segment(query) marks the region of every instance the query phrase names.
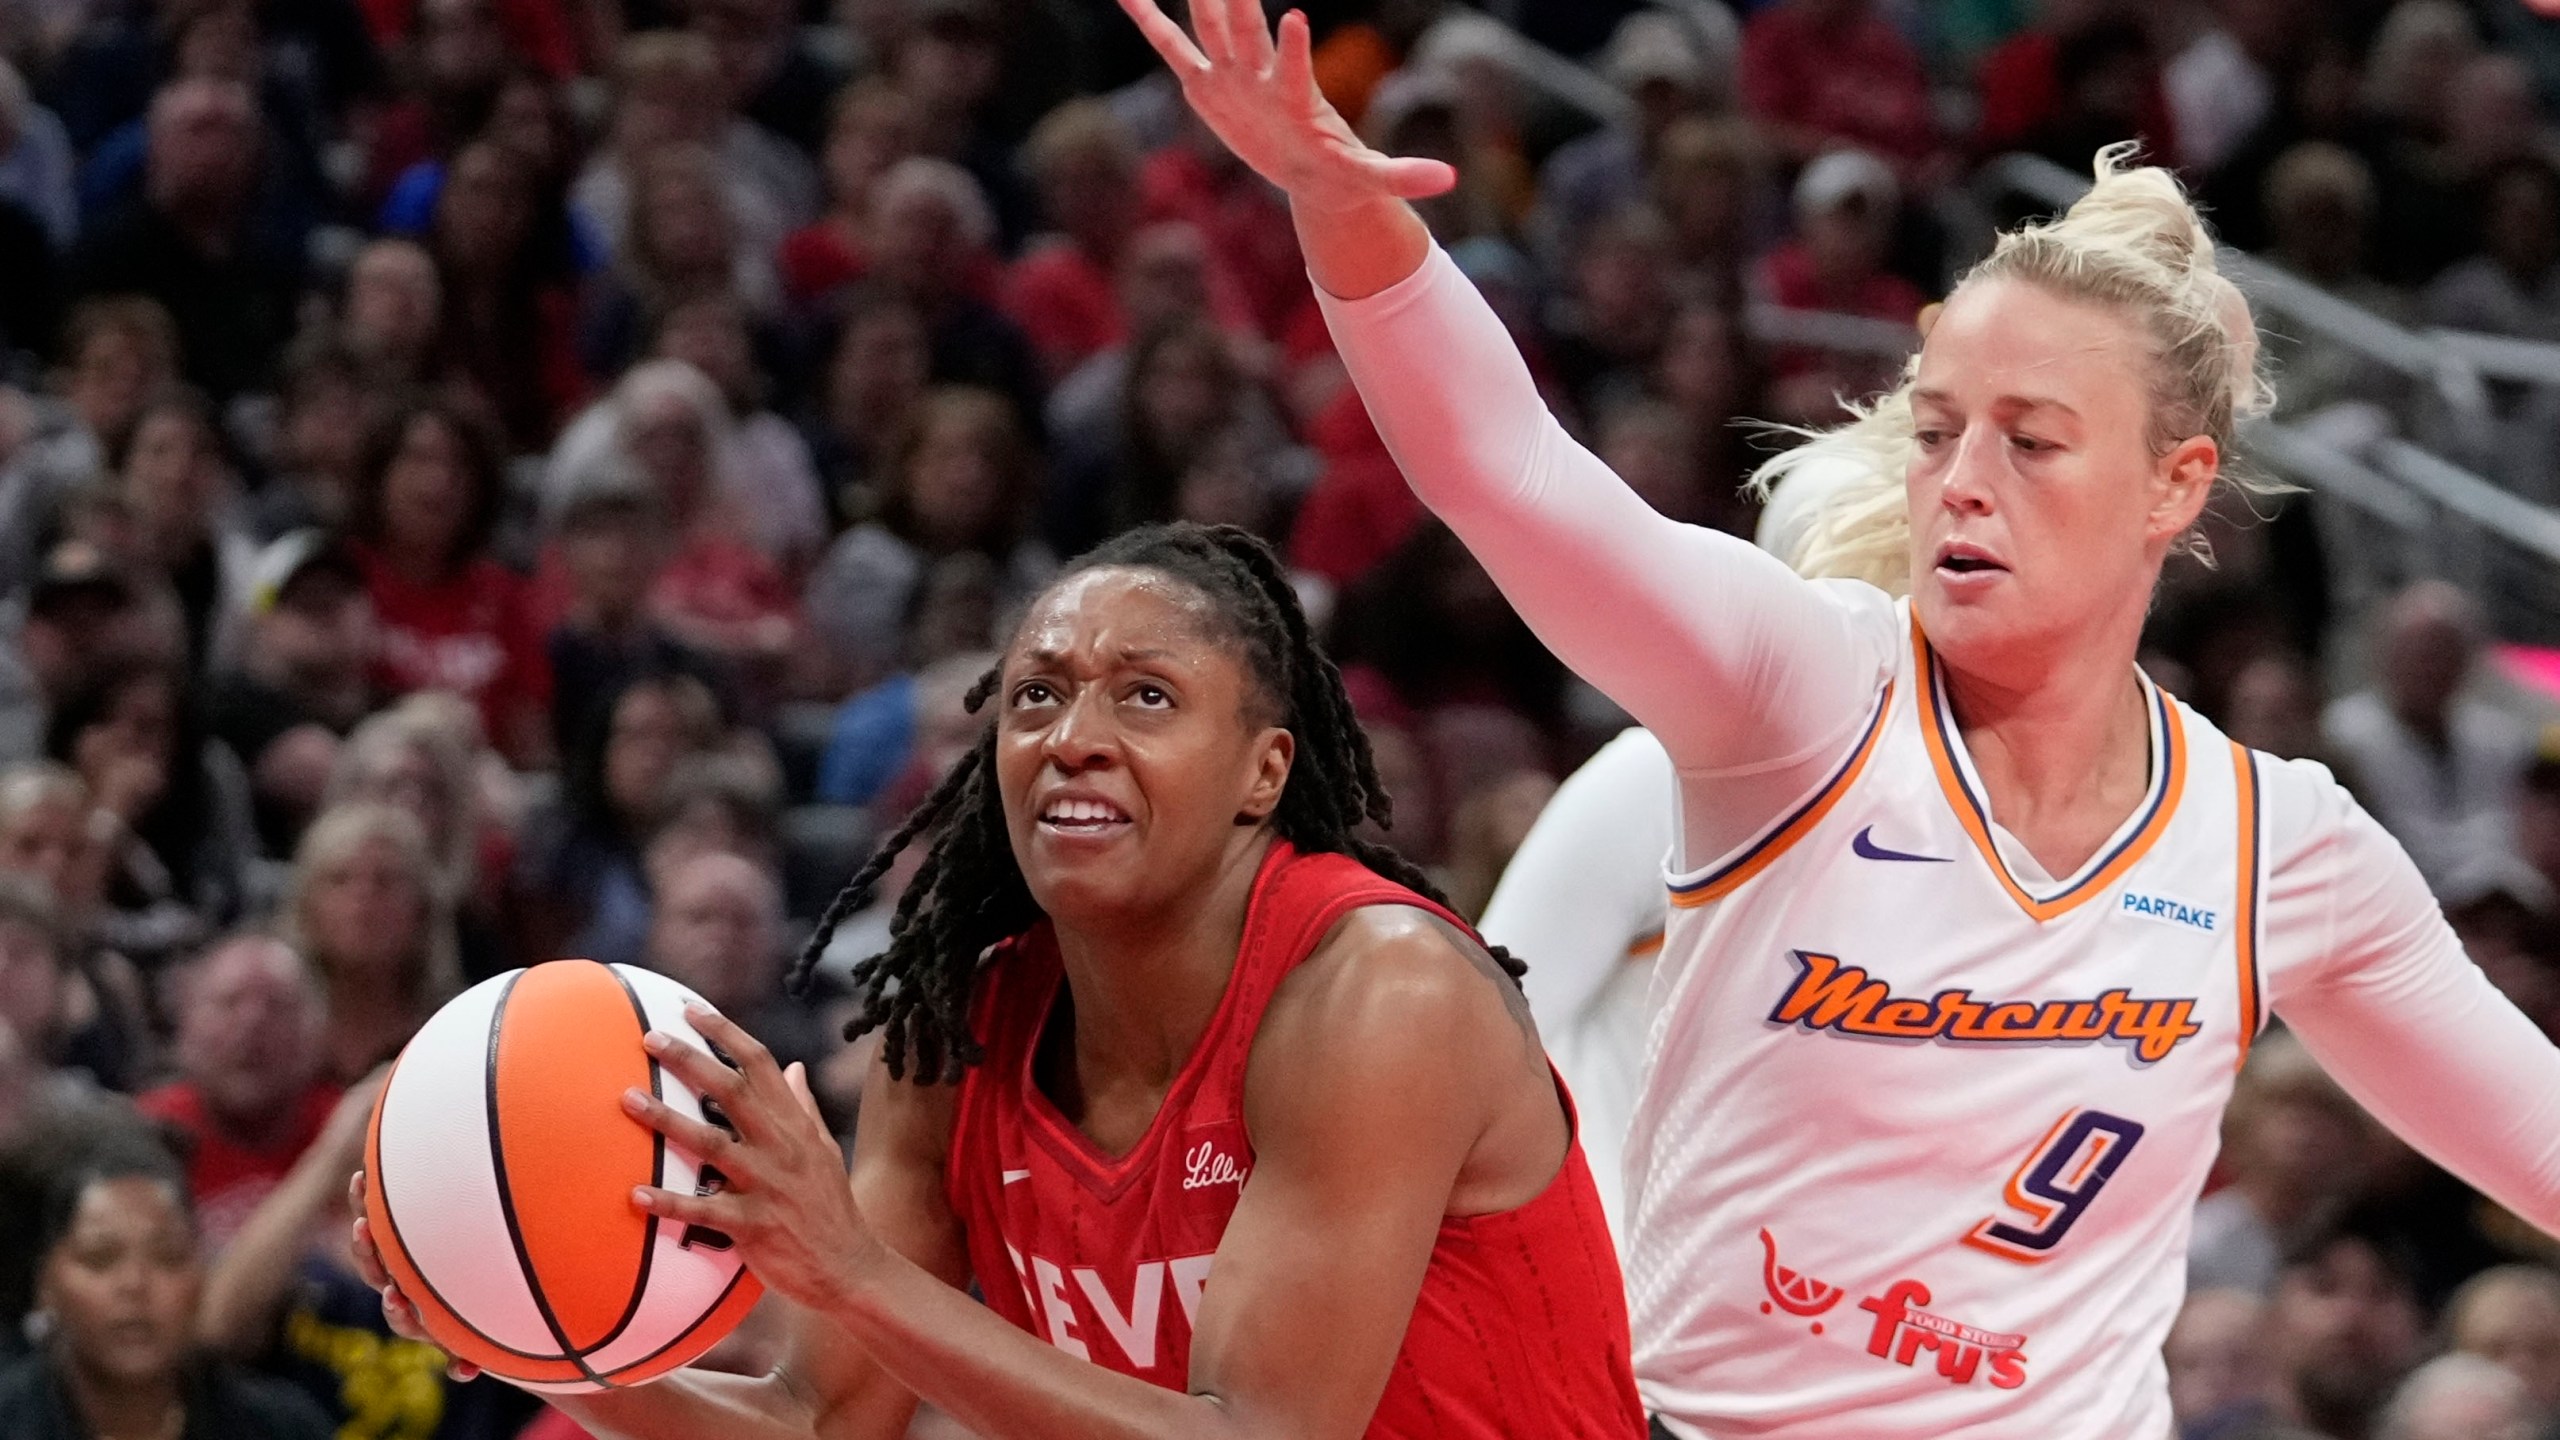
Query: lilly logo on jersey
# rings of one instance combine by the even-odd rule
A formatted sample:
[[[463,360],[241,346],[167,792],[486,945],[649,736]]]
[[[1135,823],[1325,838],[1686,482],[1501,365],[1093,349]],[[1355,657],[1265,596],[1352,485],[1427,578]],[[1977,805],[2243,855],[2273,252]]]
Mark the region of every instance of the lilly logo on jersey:
[[[1922,1349],[1935,1351],[1939,1375],[1956,1385],[1971,1384],[1987,1363],[1987,1382],[1996,1389],[2017,1389],[2026,1383],[2026,1336],[1981,1330],[1920,1309],[1933,1299],[1928,1286],[1907,1278],[1894,1283],[1880,1296],[1863,1299],[1858,1307],[1876,1316],[1867,1349],[1871,1355],[1913,1368]]]
[[[2091,999],[1986,1001],[1961,987],[1943,990],[1928,999],[1894,995],[1889,984],[1833,956],[1794,950],[1799,972],[1770,1014],[1770,1023],[1861,1038],[2021,1044],[2127,1042],[2140,1062],[2155,1063],[2169,1056],[2180,1043],[2202,1032],[2193,998],[2136,998],[2125,988],[2110,989]]]
[[[1249,1174],[1249,1168],[1239,1166],[1233,1157],[1218,1149],[1212,1141],[1204,1140],[1185,1151],[1182,1187],[1187,1192],[1229,1184],[1241,1187]]]

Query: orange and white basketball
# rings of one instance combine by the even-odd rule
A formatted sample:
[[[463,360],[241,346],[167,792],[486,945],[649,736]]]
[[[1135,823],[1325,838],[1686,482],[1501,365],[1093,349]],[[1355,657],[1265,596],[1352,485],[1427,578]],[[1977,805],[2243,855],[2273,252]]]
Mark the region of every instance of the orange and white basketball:
[[[367,1147],[365,1211],[384,1262],[436,1341],[456,1357],[532,1389],[569,1393],[640,1384],[692,1361],[730,1332],[762,1294],[725,1235],[643,1214],[630,1201],[639,1183],[700,1194],[719,1180],[620,1109],[626,1087],[647,1088],[681,1113],[701,1115],[700,1097],[642,1049],[641,1036],[653,1027],[708,1049],[682,1015],[693,993],[669,978],[635,967],[566,959],[494,977],[456,997],[425,1024],[400,1055],[377,1103]]]

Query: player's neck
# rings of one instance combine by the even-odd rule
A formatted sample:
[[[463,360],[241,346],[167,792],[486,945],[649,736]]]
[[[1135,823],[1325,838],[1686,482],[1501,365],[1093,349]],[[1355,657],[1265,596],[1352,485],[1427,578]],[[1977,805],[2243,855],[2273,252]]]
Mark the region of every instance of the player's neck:
[[[1994,818],[2053,875],[2072,874],[2116,829],[2148,790],[2151,764],[2148,711],[2142,687],[2131,664],[2107,661],[2101,666],[2073,666],[2074,673],[2019,688],[1947,671],[1947,691],[1966,750],[1983,785]]]
[[[1134,921],[1119,920],[1107,927],[1081,928],[1064,921],[1054,923],[1059,953],[1073,1001],[1075,1065],[1088,1088],[1114,1079],[1140,1083],[1167,1083],[1184,1065],[1221,1002],[1238,956],[1248,902],[1270,838],[1258,831],[1227,850],[1206,883],[1184,888],[1180,904]]]

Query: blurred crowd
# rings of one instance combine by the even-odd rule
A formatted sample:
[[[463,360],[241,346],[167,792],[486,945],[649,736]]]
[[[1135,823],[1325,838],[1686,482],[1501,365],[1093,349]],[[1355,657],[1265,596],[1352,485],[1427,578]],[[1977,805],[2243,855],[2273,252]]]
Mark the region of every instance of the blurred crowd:
[[[1551,657],[1407,489],[1329,347],[1281,201],[1206,135],[1110,0],[31,0],[0,10],[0,1236],[0,1435],[490,1440],[574,1432],[511,1389],[446,1380],[434,1353],[390,1336],[344,1256],[345,1188],[379,1070],[434,1008],[473,980],[564,954],[649,965],[681,979],[815,1073],[848,1133],[864,1056],[837,1043],[845,1001],[780,994],[783,957],[868,845],[973,737],[962,696],[1058,561],[1129,525],[1178,518],[1248,526],[1281,545],[1353,691],[1398,809],[1391,839],[1477,908],[1559,778],[1626,720]],[[1372,144],[1455,161],[1462,183],[1423,214],[1508,324],[1564,423],[1665,514],[1750,534],[1741,480],[1786,435],[1885,383],[1971,247],[1985,161],[2025,152],[2083,171],[2099,144],[2136,138],[2198,188],[2225,238],[2384,318],[2560,341],[2560,27],[2516,0],[1684,0],[1317,0],[1317,66],[1325,93]],[[2560,1250],[2391,1142],[2281,1035],[2256,1050],[2197,1229],[2194,1296],[2167,1359],[2189,1437],[2536,1440],[2560,1430]],[[2479,961],[2544,1027],[2560,1033],[2560,733],[2482,663],[2494,638],[2461,590],[2419,583],[2365,616],[2341,613],[2316,490],[2209,524],[2217,564],[2176,566],[2148,645],[2153,674],[2253,746],[2328,761],[2417,858]],[[2356,351],[2276,334],[2280,415],[2362,405],[2423,434],[2407,385]],[[2496,389],[2489,472],[2560,496],[2560,404],[2532,389]],[[886,934],[877,910],[843,926],[835,966]],[[754,1323],[714,1363],[768,1362]]]

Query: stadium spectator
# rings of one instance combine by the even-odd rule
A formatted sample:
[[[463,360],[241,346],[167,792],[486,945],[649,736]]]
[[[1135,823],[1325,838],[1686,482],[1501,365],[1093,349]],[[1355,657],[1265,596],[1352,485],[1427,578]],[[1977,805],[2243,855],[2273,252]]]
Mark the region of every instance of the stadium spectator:
[[[410,815],[383,805],[360,802],[326,811],[304,834],[281,910],[285,941],[309,963],[326,995],[326,1025],[318,1044],[319,1075],[339,1085],[351,1085],[397,1054],[428,1016],[462,987],[450,900],[445,894],[424,831]]]
[[[367,243],[348,267],[337,335],[358,362],[368,385],[383,391],[424,384],[437,379],[442,361],[443,284],[434,258],[420,243],[392,236]]]
[[[2439,884],[2480,854],[2509,846],[2517,787],[2532,753],[2533,733],[2522,722],[2469,689],[2482,640],[2479,615],[2463,593],[2439,581],[2413,585],[2394,598],[2375,626],[2375,679],[2372,686],[2332,703],[2322,725],[2332,747],[2351,764],[2375,816],[2402,844],[2432,884]]]
[[[567,495],[591,487],[635,484],[648,496],[668,532],[669,545],[652,582],[648,602],[654,620],[689,648],[720,661],[750,701],[770,702],[800,659],[806,632],[800,602],[785,569],[792,556],[757,547],[763,531],[752,517],[769,497],[743,493],[728,463],[737,452],[729,412],[719,391],[700,369],[670,358],[633,367],[608,401],[609,430],[594,436],[585,455],[573,454],[567,440],[554,460],[555,484]]]
[[[1135,184],[1138,155],[1125,129],[1107,106],[1096,100],[1073,100],[1051,112],[1031,133],[1022,155],[1039,192],[1047,230],[1032,239],[1003,276],[1003,307],[1038,353],[1047,379],[1053,384],[1087,359],[1123,339],[1128,330],[1115,287],[1121,256],[1138,224],[1139,202]]]
[[[378,203],[413,164],[447,158],[477,131],[489,113],[498,90],[514,63],[494,0],[418,0],[415,31],[407,48],[413,64],[410,93],[383,108],[373,122],[362,195],[366,204]]]
[[[235,662],[217,668],[205,688],[207,728],[248,767],[265,853],[288,856],[302,827],[318,810],[337,759],[341,739],[377,706],[371,675],[376,645],[375,621],[363,570],[347,550],[318,529],[292,532],[261,550],[248,575],[246,633]]]
[[[2378,1440],[2382,1407],[2424,1355],[2422,1321],[2406,1258],[2370,1227],[2371,1216],[2352,1213],[2308,1234],[2288,1250],[2277,1279],[2269,1316],[2270,1344],[2292,1413],[2331,1440]]]
[[[2481,252],[2452,266],[2425,289],[2423,302],[2429,321],[2445,327],[2542,340],[2560,340],[2560,171],[2539,156],[2508,160],[2484,178]]]
[[[784,295],[795,304],[817,300],[860,278],[868,270],[867,243],[870,204],[879,179],[895,164],[919,152],[919,120],[905,94],[876,76],[846,85],[830,102],[828,131],[821,154],[826,200],[825,212],[784,239],[775,258]]]
[[[734,852],[712,849],[663,868],[643,963],[693,989],[721,1013],[745,1026],[786,1064],[797,1061],[815,1066],[833,1047],[835,1037],[822,1029],[815,1013],[781,994],[783,922],[782,897],[777,878],[765,866]]]
[[[917,308],[928,324],[934,380],[991,389],[1012,402],[1024,425],[1036,425],[1041,412],[1038,363],[1027,339],[992,303],[998,276],[990,251],[997,238],[994,216],[981,185],[969,172],[946,161],[913,156],[892,166],[880,179],[872,195],[867,241],[870,277]]]
[[[1639,11],[1621,20],[1600,58],[1600,71],[1632,103],[1628,123],[1604,125],[1557,148],[1540,170],[1537,209],[1529,225],[1541,255],[1551,263],[1579,249],[1584,228],[1645,200],[1650,177],[1659,175],[1668,157],[1665,144],[1674,125],[1715,99],[1729,99],[1730,74],[1719,75],[1703,53],[1696,34],[1667,11]]]
[[[787,580],[802,577],[831,535],[813,458],[801,434],[769,405],[769,387],[746,310],[732,295],[700,296],[667,309],[659,319],[650,355],[689,363],[717,388],[729,419],[716,468],[723,491],[734,507],[742,535],[778,566]]]
[[[993,562],[1009,595],[1027,596],[1054,563],[1046,549],[1025,536],[1032,461],[1010,408],[999,395],[981,390],[942,386],[929,394],[895,471],[877,498],[875,516],[841,535],[809,582],[809,614],[843,674],[856,686],[884,677],[905,659],[911,606],[932,560],[970,550]]]
[[[174,82],[153,99],[149,119],[149,145],[141,192],[122,214],[82,237],[76,255],[74,287],[86,295],[144,294],[159,302],[172,317],[186,376],[221,401],[272,382],[274,363],[291,334],[302,275],[300,235],[264,235],[253,222],[262,144],[256,107],[247,88],[234,81],[196,79]]]
[[[224,1366],[200,1364],[193,1323],[205,1276],[183,1178],[169,1157],[146,1145],[126,1145],[74,1164],[50,1186],[33,1249],[39,1260],[38,1299],[51,1323],[42,1350],[0,1374],[0,1421],[11,1440],[53,1440],[57,1437],[181,1435],[209,1440],[322,1440],[332,1432],[315,1405],[283,1385]]]
[[[106,909],[99,919],[103,940],[147,969],[155,969],[238,917],[249,902],[248,867],[256,848],[247,778],[227,747],[205,735],[183,672],[148,660],[117,665],[59,703],[49,720],[46,755],[76,770],[113,824]]]
[[[1923,179],[1922,165],[1938,153],[1935,121],[1921,57],[1869,0],[1781,0],[1754,13],[1743,32],[1739,71],[1743,106],[1765,126],[1775,144],[1790,161],[1801,165],[1841,145],[1863,148],[1889,158],[1910,182]]]
[[[2174,1419],[2183,1440],[2219,1440],[2273,1417],[2278,1390],[2267,1352],[2267,1301],[2255,1292],[2222,1288],[2190,1288],[2163,1349]]]
[[[311,970],[288,946],[270,937],[245,933],[216,944],[175,976],[175,1078],[137,1097],[141,1112],[182,1138],[188,1186],[208,1251],[219,1252],[316,1138],[338,1099],[339,1089],[318,1074],[325,1002]]]
[[[660,150],[673,144],[705,147],[712,157],[705,167],[715,209],[726,214],[732,253],[741,269],[766,266],[784,237],[817,216],[820,194],[817,175],[809,160],[771,132],[732,111],[716,48],[698,34],[654,30],[622,40],[615,67],[615,109],[609,141],[572,186],[571,200],[598,228],[610,250],[619,254],[631,243],[643,206],[641,168]]]
[[[2275,1032],[2254,1046],[2225,1113],[2223,1171],[2227,1183],[2198,1203],[2190,1246],[2188,1278],[2191,1290],[2230,1289],[2261,1296],[2272,1294],[2283,1255],[2291,1242],[2354,1196],[2372,1139],[2369,1122],[2289,1032]]]
[[[528,962],[566,955],[594,956],[598,922],[621,926],[624,914],[646,914],[648,887],[642,864],[645,844],[664,815],[668,779],[686,758],[710,753],[725,741],[719,702],[699,680],[683,674],[644,672],[595,707],[576,745],[567,751],[560,797],[526,819],[512,883],[512,933],[518,958]]]
[[[2533,1440],[2546,1417],[2536,1412],[2521,1380],[2503,1367],[2470,1355],[2454,1354],[2432,1359],[2410,1374],[2390,1400],[2374,1430],[2376,1440]]]
[[[198,675],[236,659],[239,615],[243,609],[257,547],[236,516],[233,475],[214,414],[203,396],[175,387],[146,401],[119,456],[113,490],[122,520],[123,553],[118,557],[129,572],[166,588],[176,597],[183,615],[191,670]]]
[[[2545,1418],[2560,1416],[2560,1277],[2542,1265],[2509,1265],[2486,1270],[2465,1283],[2444,1306],[2443,1327],[2450,1349],[2500,1364],[2522,1381],[2536,1411]]]
[[[60,393],[35,400],[27,431],[0,469],[0,594],[17,589],[36,572],[35,560],[56,523],[55,509],[68,492],[106,467],[109,454],[120,452],[145,401],[177,379],[177,333],[166,309],[146,297],[126,296],[85,301],[74,308],[65,327],[61,369],[53,387]]]
[[[249,535],[264,546],[302,528],[343,529],[361,469],[373,403],[359,359],[327,331],[307,331],[286,353],[278,392],[274,432],[265,454],[266,482],[239,503],[238,518]]]
[[[553,542],[567,581],[567,608],[548,636],[547,650],[555,678],[553,730],[557,753],[569,753],[597,697],[618,693],[631,679],[654,671],[679,671],[715,680],[718,666],[683,643],[653,616],[647,603],[668,551],[656,499],[636,482],[588,486],[565,503],[553,525]]]
[[[443,342],[453,364],[501,418],[508,440],[520,450],[541,448],[585,396],[588,386],[578,355],[578,301],[574,285],[576,260],[569,220],[557,197],[548,197],[538,165],[512,146],[485,139],[466,146],[456,155],[434,201],[427,242],[444,286]]]
[[[855,497],[884,487],[922,407],[932,374],[931,338],[920,310],[888,290],[873,288],[850,294],[809,415],[803,423],[822,476],[831,517],[860,512]]]
[[[1831,150],[1802,170],[1792,196],[1798,236],[1764,257],[1752,275],[1754,298],[1792,310],[1830,312],[1900,325],[1913,324],[1926,297],[1911,283],[1885,269],[1900,203],[1899,189],[1889,168],[1875,156],[1856,150]],[[1771,355],[1772,388],[1766,400],[1774,418],[1810,422],[1837,414],[1840,399],[1864,397],[1887,387],[1899,372],[1899,359],[1791,346]]]
[[[470,754],[422,708],[406,703],[371,715],[350,732],[337,754],[324,800],[329,809],[362,803],[385,805],[409,815],[422,829],[437,873],[439,887],[450,896],[469,897],[478,889],[482,849],[481,808],[472,775]]]
[[[506,497],[497,441],[469,408],[446,399],[405,402],[376,428],[348,530],[380,624],[381,642],[374,679],[390,695],[440,688],[474,702],[492,743],[521,764],[546,754],[550,679],[524,581],[487,554]]]

